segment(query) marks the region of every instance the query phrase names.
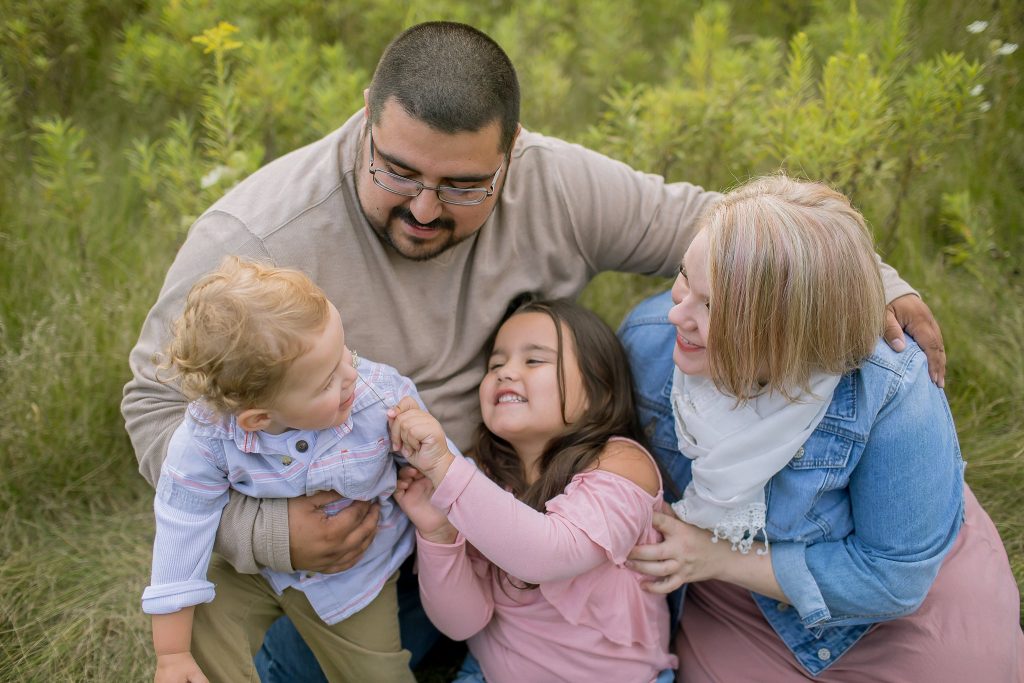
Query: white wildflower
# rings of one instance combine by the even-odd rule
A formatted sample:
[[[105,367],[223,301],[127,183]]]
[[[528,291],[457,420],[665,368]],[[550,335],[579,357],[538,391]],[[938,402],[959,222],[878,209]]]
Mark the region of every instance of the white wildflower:
[[[1018,48],[1018,44],[1014,43],[1003,43],[995,50],[995,54],[1001,56],[1006,56],[1014,53]]]
[[[976,97],[982,94],[984,90],[984,86],[981,84],[976,84],[970,91],[970,95]]]
[[[986,30],[989,24],[987,21],[980,20],[973,22],[966,27],[967,31],[973,34],[977,34],[982,32]]]
[[[201,188],[206,189],[216,184],[230,169],[226,166],[222,165],[218,165],[202,177],[201,182]]]
[[[988,101],[984,101],[979,104],[979,110],[982,112],[988,112],[991,108],[991,103]]]

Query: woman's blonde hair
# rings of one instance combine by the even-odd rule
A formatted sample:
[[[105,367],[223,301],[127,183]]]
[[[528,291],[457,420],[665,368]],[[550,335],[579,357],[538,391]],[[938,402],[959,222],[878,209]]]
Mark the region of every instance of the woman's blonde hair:
[[[703,220],[707,231],[710,316],[707,346],[711,377],[718,386],[743,401],[758,393],[760,383],[793,399],[796,391],[808,391],[811,372],[842,374],[856,367],[872,351],[883,328],[885,299],[872,238],[863,218],[845,196],[821,183],[799,181],[780,175],[756,179],[723,196]]]
[[[183,315],[175,322],[163,369],[172,368],[172,379],[179,380],[184,394],[191,399],[200,398],[218,412],[234,413],[247,408],[267,405],[274,400],[289,365],[310,348],[310,336],[323,330],[329,318],[329,303],[324,293],[303,272],[271,267],[227,256],[217,269],[196,282],[188,294]]]

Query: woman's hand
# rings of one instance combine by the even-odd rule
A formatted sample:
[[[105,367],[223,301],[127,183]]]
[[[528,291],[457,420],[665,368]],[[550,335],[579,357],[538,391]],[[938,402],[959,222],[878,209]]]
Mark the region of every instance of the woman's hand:
[[[715,579],[728,582],[777,600],[789,602],[774,574],[771,558],[763,543],[754,543],[752,551],[745,554],[732,550],[729,541],[714,542],[710,531],[683,522],[673,516],[655,512],[652,526],[665,536],[661,543],[636,546],[629,555],[628,567],[657,578],[644,586],[645,590],[656,593],[668,593],[687,583]]]
[[[399,473],[394,499],[414,524],[422,537],[427,540],[436,543],[449,544],[454,543],[458,533],[442,512],[431,504],[430,499],[435,487],[424,475],[413,467],[403,467]]]
[[[428,413],[422,410],[413,398],[405,396],[399,404],[388,410],[389,427],[392,443],[392,450],[405,456],[411,464],[426,475],[435,486],[439,485],[454,458],[447,446],[447,442],[443,429],[436,419]]]
[[[651,592],[668,594],[685,583],[716,578],[717,569],[714,563],[719,555],[718,550],[720,546],[731,552],[728,543],[712,543],[711,532],[681,521],[673,516],[654,512],[653,526],[665,537],[661,543],[635,546],[628,558],[627,566],[657,579],[645,584],[645,589]]]

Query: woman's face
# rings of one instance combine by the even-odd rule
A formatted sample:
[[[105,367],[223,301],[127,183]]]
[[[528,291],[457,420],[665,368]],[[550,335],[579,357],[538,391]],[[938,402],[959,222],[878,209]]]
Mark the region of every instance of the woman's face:
[[[676,328],[676,341],[673,353],[673,362],[685,374],[708,377],[710,372],[707,350],[709,311],[707,264],[708,243],[705,231],[701,231],[692,242],[680,265],[680,271],[672,287],[672,298],[675,305],[669,310],[668,319]]]

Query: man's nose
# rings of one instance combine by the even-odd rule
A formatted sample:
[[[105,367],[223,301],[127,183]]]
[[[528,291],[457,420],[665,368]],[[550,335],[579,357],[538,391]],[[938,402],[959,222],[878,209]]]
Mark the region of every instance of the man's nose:
[[[442,204],[438,198],[436,192],[425,188],[419,195],[411,200],[410,205],[410,210],[416,220],[422,224],[427,224],[438,218],[441,214],[442,210]]]

